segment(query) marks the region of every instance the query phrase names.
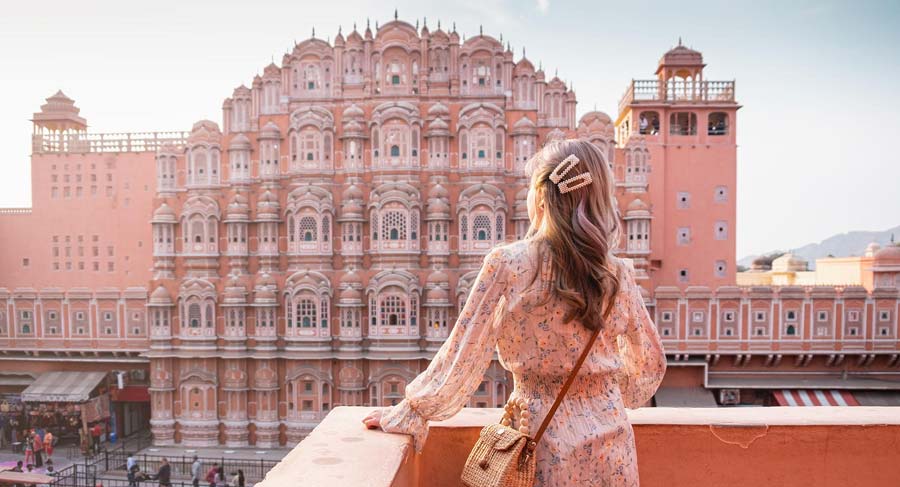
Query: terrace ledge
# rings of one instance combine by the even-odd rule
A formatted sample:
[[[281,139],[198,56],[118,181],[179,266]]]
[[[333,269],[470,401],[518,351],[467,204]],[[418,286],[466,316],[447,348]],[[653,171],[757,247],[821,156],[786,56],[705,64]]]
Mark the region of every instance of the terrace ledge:
[[[900,407],[778,407],[668,408],[658,407],[626,411],[635,431],[642,486],[811,485],[831,487],[894,485],[900,474]],[[382,487],[407,487],[423,485],[456,485],[464,461],[482,426],[499,419],[502,410],[465,408],[450,420],[431,423],[429,436],[422,455],[414,454],[410,436],[365,429],[360,420],[374,407],[337,407],[269,473],[259,487],[303,486]]]

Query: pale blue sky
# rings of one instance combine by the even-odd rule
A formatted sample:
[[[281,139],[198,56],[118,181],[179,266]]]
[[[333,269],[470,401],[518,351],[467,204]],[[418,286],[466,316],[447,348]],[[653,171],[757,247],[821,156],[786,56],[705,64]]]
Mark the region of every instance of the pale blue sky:
[[[314,25],[318,37],[334,37],[340,24],[347,34],[355,20],[362,31],[367,17],[384,23],[392,18],[395,6],[405,21],[426,18],[433,29],[439,18],[446,29],[455,20],[459,34],[476,35],[481,23],[485,32],[511,41],[518,60],[523,44],[531,61],[542,61],[545,71],[575,83],[579,115],[595,107],[615,116],[617,102],[631,78],[651,78],[659,57],[682,37],[685,44],[704,52],[707,79],[737,79],[737,98],[743,106],[738,115],[738,257],[777,248],[791,248],[849,230],[879,230],[900,224],[900,151],[891,144],[900,134],[900,2],[764,1],[621,2],[541,0],[369,1],[114,1],[42,1],[5,4],[0,20],[0,91],[5,95],[0,116],[0,207],[30,205],[30,115],[58,88],[76,100],[93,131],[188,130],[194,121],[207,118],[220,122],[222,101],[238,84],[247,83],[274,57],[277,62],[294,41],[308,37]]]

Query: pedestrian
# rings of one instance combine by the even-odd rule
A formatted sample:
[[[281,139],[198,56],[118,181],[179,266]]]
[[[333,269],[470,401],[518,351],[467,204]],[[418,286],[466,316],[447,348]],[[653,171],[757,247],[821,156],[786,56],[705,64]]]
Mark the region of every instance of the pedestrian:
[[[193,462],[191,466],[192,484],[193,487],[199,487],[202,469],[202,464],[199,459],[197,455],[193,455]]]
[[[171,467],[168,462],[167,458],[162,458],[160,466],[156,475],[158,482],[159,487],[171,487]]]
[[[216,484],[215,479],[219,467],[218,463],[214,463],[214,464],[207,473],[205,479],[209,487],[215,487]]]
[[[32,437],[34,457],[35,459],[35,466],[39,468],[43,466],[42,454],[43,450],[43,439],[36,430]]]
[[[99,422],[93,426],[91,430],[92,444],[95,453],[99,453],[100,449],[100,439],[102,432],[102,430]]]
[[[19,460],[16,465],[16,466],[12,468],[12,471],[15,472],[19,472],[19,473],[23,472],[23,461]]]
[[[138,483],[137,482],[139,468],[136,464],[127,468],[127,475],[128,483],[129,487],[137,487]]]
[[[49,461],[53,453],[54,443],[54,438],[53,434],[49,431],[47,431],[44,436],[43,440],[44,450],[46,454],[49,463]]]
[[[238,469],[238,471],[233,474],[232,483],[232,487],[245,487],[245,480],[244,473],[242,469]]]
[[[26,439],[25,443],[24,458],[24,463],[27,465],[33,464],[34,460],[34,453],[32,443]]]
[[[129,453],[127,458],[126,461],[126,471],[131,471],[133,467],[137,465],[137,462],[135,458],[133,453]]]
[[[219,467],[216,473],[214,481],[215,481],[215,487],[228,487],[226,475],[224,471],[224,467]]]

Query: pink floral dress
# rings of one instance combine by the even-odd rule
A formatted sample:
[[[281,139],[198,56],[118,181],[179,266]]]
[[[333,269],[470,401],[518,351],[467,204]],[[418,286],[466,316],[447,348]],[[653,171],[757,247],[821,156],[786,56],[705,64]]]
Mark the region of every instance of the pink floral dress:
[[[406,386],[405,399],[393,407],[384,409],[380,424],[384,431],[412,434],[416,451],[421,451],[428,431],[427,420],[445,420],[456,414],[476,391],[496,349],[502,366],[513,373],[515,384],[511,397],[525,399],[531,415],[530,433],[534,434],[590,336],[590,331],[578,322],[563,323],[564,304],[554,297],[541,304],[550,283],[544,270],[536,282],[528,287],[538,261],[533,244],[523,241],[495,249],[488,254],[453,331],[424,372]],[[638,486],[639,482],[633,432],[624,409],[640,407],[654,395],[666,370],[665,354],[656,329],[646,309],[632,270],[620,260],[612,259],[621,285],[610,317],[536,449],[537,473],[535,486],[548,487],[577,486]],[[540,268],[548,269],[546,259]]]

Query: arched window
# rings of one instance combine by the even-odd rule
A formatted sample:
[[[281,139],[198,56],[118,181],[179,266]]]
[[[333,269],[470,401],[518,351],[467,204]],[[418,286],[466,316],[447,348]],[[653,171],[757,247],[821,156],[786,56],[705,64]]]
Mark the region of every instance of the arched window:
[[[380,323],[384,326],[406,326],[407,318],[407,313],[405,300],[399,295],[392,294],[383,296],[379,307]]]
[[[709,115],[708,122],[708,135],[713,136],[720,136],[728,134],[728,114],[723,112],[714,112]]]
[[[393,157],[399,157],[400,155],[400,148],[399,146],[395,144],[396,145],[391,145],[390,150],[390,156]]]

